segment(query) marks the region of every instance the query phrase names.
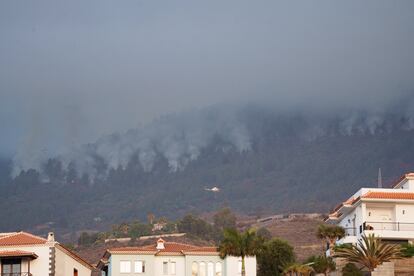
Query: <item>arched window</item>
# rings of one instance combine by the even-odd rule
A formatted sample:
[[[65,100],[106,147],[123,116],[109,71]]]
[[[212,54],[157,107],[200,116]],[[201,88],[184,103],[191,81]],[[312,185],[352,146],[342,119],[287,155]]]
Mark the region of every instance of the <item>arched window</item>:
[[[198,273],[198,264],[197,262],[193,262],[192,265],[192,276],[196,276],[200,275]]]
[[[206,263],[204,262],[200,262],[199,265],[199,276],[206,276]]]
[[[211,262],[210,261],[207,265],[207,276],[214,276],[214,264]]]
[[[217,262],[215,266],[215,274],[216,272],[215,276],[222,276],[222,264],[219,262]]]

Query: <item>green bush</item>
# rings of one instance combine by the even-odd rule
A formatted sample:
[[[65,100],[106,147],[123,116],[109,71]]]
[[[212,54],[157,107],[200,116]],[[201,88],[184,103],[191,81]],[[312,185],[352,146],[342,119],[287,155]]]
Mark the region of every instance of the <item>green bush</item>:
[[[414,255],[414,245],[408,243],[401,245],[401,250],[403,257],[413,257]]]
[[[342,270],[343,276],[363,276],[363,274],[360,269],[358,269],[356,265],[352,263],[349,263],[345,265],[345,266]]]

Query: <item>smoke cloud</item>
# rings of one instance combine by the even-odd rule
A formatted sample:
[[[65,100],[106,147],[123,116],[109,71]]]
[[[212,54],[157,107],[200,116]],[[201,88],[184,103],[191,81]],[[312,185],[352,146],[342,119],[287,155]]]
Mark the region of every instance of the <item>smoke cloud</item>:
[[[14,156],[16,174],[20,169],[39,168],[47,158],[58,156],[67,167],[73,159],[83,171],[94,172],[97,155],[104,159],[110,168],[125,167],[132,154],[137,153],[142,167],[149,172],[159,154],[166,158],[172,171],[179,170],[197,157],[216,135],[241,152],[252,148],[252,134],[239,115],[237,106],[256,105],[280,114],[302,113],[310,121],[302,136],[311,140],[332,133],[332,120],[340,121],[342,135],[386,131],[394,126],[389,114],[396,113],[403,121],[400,126],[410,130],[414,125],[414,108],[410,100],[414,90],[414,32],[414,1],[346,1],[342,3],[323,1],[316,5],[308,1],[290,2],[263,1],[259,3],[248,1],[176,1],[169,3],[153,1],[75,1],[70,2],[42,1],[27,3],[3,0],[0,4],[0,125],[0,155]],[[206,108],[218,104],[229,108]],[[184,111],[194,109],[201,112]]]

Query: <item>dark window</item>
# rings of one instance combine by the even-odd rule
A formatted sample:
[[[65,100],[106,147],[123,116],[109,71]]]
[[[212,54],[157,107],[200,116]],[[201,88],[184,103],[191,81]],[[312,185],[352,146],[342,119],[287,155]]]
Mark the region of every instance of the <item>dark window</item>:
[[[78,270],[76,269],[74,269],[73,274],[73,276],[78,276]]]
[[[2,268],[1,270],[3,275],[9,275],[7,274],[13,275],[13,273],[21,273],[21,259],[3,259],[2,262]]]

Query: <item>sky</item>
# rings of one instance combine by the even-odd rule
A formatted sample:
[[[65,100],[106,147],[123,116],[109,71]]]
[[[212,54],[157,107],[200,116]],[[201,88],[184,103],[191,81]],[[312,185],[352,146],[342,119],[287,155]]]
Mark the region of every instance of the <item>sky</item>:
[[[335,111],[340,108],[360,108],[381,109],[400,95],[414,94],[414,1],[245,1],[241,0],[215,1],[139,1],[86,1],[82,0],[62,1],[27,1],[5,0],[0,2],[0,155],[12,156],[20,149],[30,147],[53,152],[72,145],[93,142],[102,135],[137,127],[165,114],[222,103],[265,103],[275,109],[297,109],[309,107],[319,110]]]

